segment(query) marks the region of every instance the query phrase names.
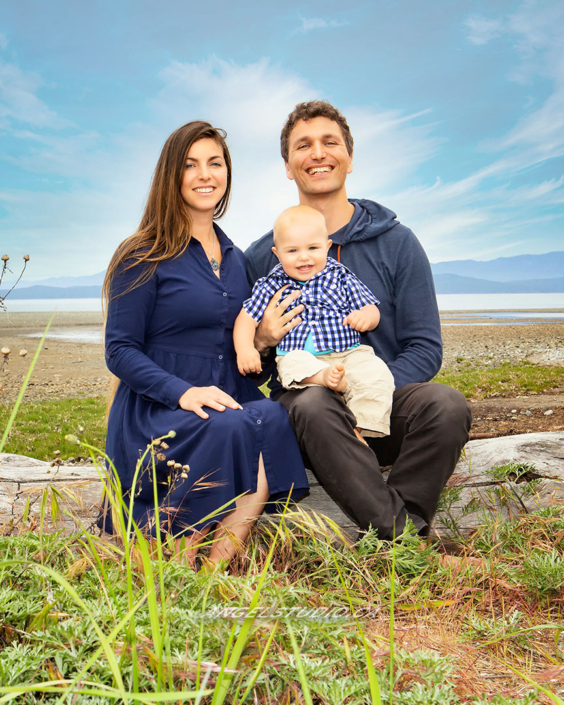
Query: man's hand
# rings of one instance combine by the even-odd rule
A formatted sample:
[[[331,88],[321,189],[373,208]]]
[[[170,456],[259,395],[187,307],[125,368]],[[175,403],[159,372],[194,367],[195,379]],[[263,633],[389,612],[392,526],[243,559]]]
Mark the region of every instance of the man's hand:
[[[376,328],[380,320],[380,313],[377,305],[367,305],[358,310],[351,312],[348,316],[343,319],[343,325],[348,325],[352,328],[362,333]]]
[[[260,352],[264,353],[270,348],[276,346],[286,334],[302,322],[298,314],[303,311],[304,306],[301,304],[285,312],[286,308],[300,296],[300,291],[295,291],[291,292],[280,306],[278,305],[287,286],[285,286],[275,293],[265,310],[262,320],[256,330],[254,342],[255,348]]]
[[[204,406],[223,412],[226,408],[237,409],[243,408],[230,396],[215,386],[209,387],[192,387],[183,394],[179,400],[179,405],[182,409],[193,412],[204,419],[209,419],[209,414],[202,410]]]
[[[245,375],[249,373],[258,373],[262,372],[261,360],[259,352],[254,348],[250,348],[248,349],[237,353],[237,364],[240,374]]]

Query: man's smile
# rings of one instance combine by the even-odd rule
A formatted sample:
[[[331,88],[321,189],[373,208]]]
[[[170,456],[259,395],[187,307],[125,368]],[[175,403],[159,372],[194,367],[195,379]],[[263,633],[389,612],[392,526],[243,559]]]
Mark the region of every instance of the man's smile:
[[[309,175],[313,175],[321,173],[327,173],[331,172],[334,168],[333,166],[327,165],[324,165],[320,166],[315,166],[311,167],[306,170]]]

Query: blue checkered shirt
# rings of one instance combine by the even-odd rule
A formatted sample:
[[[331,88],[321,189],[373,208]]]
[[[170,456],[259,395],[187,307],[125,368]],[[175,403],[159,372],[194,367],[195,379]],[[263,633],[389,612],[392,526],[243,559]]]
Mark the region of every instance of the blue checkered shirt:
[[[282,287],[288,286],[279,305],[283,305],[284,298],[293,291],[299,291],[300,295],[291,307],[304,304],[304,311],[298,315],[303,319],[301,323],[290,331],[278,344],[279,349],[286,352],[303,349],[309,333],[313,336],[314,346],[317,352],[329,351],[342,352],[360,343],[360,333],[349,326],[343,326],[342,321],[351,311],[358,310],[366,305],[380,303],[370,291],[347,267],[328,257],[326,267],[305,283],[301,284],[289,277],[284,271],[281,264],[276,265],[266,277],[261,278],[255,283],[251,297],[243,302],[243,308],[257,323],[261,322],[265,310],[273,295]]]

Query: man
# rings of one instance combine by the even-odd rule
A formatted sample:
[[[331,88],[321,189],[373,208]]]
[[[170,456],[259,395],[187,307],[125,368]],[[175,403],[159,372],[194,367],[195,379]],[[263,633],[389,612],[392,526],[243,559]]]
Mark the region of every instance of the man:
[[[463,395],[444,385],[429,382],[441,368],[442,346],[439,316],[430,266],[423,249],[411,231],[397,221],[395,213],[372,201],[347,199],[346,178],[353,168],[353,140],[346,120],[330,103],[315,101],[299,104],[288,118],[281,135],[281,150],[288,177],[296,182],[300,203],[322,212],[333,244],[329,254],[355,273],[380,301],[380,326],[362,336],[362,343],[372,346],[376,354],[388,364],[396,382],[388,437],[368,439],[369,447],[355,434],[356,420],[339,395],[323,386],[285,392],[276,382],[271,382],[272,398],[280,400],[288,410],[298,441],[312,468],[325,490],[362,529],[376,528],[380,538],[389,539],[402,532],[409,517],[422,537],[427,535],[442,490],[453,471],[469,435],[471,412]],[[301,306],[277,306],[283,291],[274,295],[255,334],[255,346],[264,355],[300,322]],[[252,283],[269,272],[275,264],[271,231],[247,250],[249,277]],[[382,478],[380,466],[393,465],[387,483]],[[300,294],[295,292],[287,298],[293,302]]]

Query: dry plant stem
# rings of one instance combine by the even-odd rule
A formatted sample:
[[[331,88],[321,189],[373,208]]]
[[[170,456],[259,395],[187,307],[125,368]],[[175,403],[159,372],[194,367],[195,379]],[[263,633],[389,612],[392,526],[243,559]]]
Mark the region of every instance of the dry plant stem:
[[[217,563],[221,560],[231,560],[237,552],[240,546],[246,539],[252,526],[263,510],[269,495],[268,485],[265,473],[262,453],[259,458],[257,481],[257,489],[255,493],[245,495],[236,500],[237,509],[220,521],[216,530],[216,536],[210,552],[209,559],[212,563]]]

